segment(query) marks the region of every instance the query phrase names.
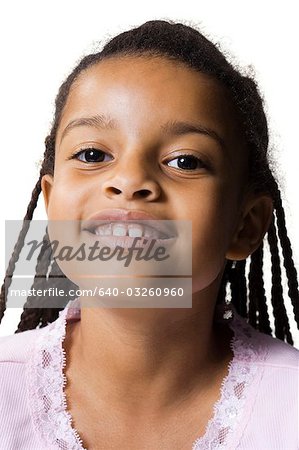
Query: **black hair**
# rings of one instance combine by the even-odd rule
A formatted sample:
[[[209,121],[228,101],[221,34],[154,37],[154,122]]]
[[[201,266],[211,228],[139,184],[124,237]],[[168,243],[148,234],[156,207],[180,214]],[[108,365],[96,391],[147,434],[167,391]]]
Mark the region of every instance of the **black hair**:
[[[104,59],[120,56],[140,56],[165,57],[205,74],[217,81],[230,92],[231,98],[241,124],[242,133],[249,151],[248,183],[255,193],[266,193],[273,199],[273,211],[271,223],[264,239],[268,238],[272,267],[272,278],[271,301],[273,309],[275,332],[276,337],[293,345],[293,341],[283,295],[281,264],[278,243],[280,241],[288,285],[288,294],[292,303],[295,320],[299,324],[299,298],[297,274],[292,255],[292,251],[286,228],[284,211],[278,184],[270,167],[268,153],[269,142],[268,127],[262,98],[254,78],[242,74],[224,55],[217,46],[196,29],[181,23],[159,20],[154,20],[120,34],[109,41],[100,52],[90,54],[82,58],[60,87],[55,103],[55,112],[50,133],[46,138],[44,156],[38,180],[33,190],[24,220],[24,224],[10,260],[0,294],[0,322],[4,314],[8,290],[11,283],[11,277],[23,246],[25,237],[41,190],[41,179],[44,174],[54,175],[56,133],[59,125],[62,112],[73,84],[82,72]],[[264,240],[257,250],[250,255],[250,264],[247,287],[245,268],[247,259],[236,261],[227,261],[218,295],[217,302],[224,301],[227,285],[231,288],[232,302],[238,313],[254,327],[265,334],[272,335],[263,278],[263,266]],[[49,247],[49,237],[46,232],[37,265],[33,288],[48,288],[55,279],[55,286],[61,281],[65,290],[67,280],[55,261],[50,264],[51,258],[45,263],[44,253]],[[33,297],[28,297],[16,332],[45,326],[57,318],[61,308],[31,308]],[[43,299],[39,298],[41,307]],[[70,286],[74,286],[70,280]]]

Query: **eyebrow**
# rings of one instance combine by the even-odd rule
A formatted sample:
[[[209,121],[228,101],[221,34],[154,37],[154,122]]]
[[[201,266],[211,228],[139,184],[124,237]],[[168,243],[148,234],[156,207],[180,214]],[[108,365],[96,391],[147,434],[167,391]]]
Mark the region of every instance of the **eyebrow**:
[[[222,149],[226,149],[225,143],[223,139],[217,132],[210,128],[202,125],[198,123],[194,123],[181,121],[169,121],[162,125],[161,124],[161,129],[164,134],[172,136],[180,136],[185,134],[194,133],[202,134],[208,136],[217,141],[220,145]],[[117,122],[107,115],[102,114],[98,114],[90,117],[84,117],[75,119],[69,122],[62,133],[60,143],[67,134],[74,128],[79,127],[86,126],[104,130],[111,130],[116,129],[118,125]]]
[[[217,141],[224,150],[226,147],[226,145],[223,138],[215,131],[210,128],[198,123],[185,122],[181,121],[170,121],[165,124],[161,126],[161,128],[165,134],[170,135],[178,136],[190,133],[194,133],[201,134],[208,136]]]
[[[117,122],[108,116],[103,114],[99,114],[89,117],[84,117],[71,120],[65,128],[61,136],[60,143],[67,134],[73,129],[77,127],[87,126],[96,128],[101,129],[117,129]]]

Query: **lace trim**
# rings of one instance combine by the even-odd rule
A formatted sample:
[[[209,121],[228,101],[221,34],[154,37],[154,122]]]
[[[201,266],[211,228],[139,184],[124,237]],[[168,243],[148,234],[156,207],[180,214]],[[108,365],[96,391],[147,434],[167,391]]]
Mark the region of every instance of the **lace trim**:
[[[71,320],[80,318],[79,298],[69,302],[56,321],[44,328],[44,332],[37,341],[28,364],[28,378],[29,398],[33,422],[44,443],[56,449],[67,450],[86,450],[77,430],[72,426],[72,416],[67,410],[66,395],[64,390],[67,380],[63,370],[66,364],[66,356],[62,345],[66,335],[66,323]],[[252,362],[265,360],[268,352],[268,347],[264,346],[257,340],[252,328],[232,307],[233,317],[228,323],[234,333],[230,345],[234,355],[228,367],[228,375],[222,380],[220,399],[215,403],[213,416],[208,422],[205,433],[202,437],[196,439],[192,446],[192,450],[213,449],[222,450],[227,449],[229,438],[237,428],[241,420],[244,407],[248,397],[248,387],[253,381],[258,367]]]
[[[65,309],[61,311],[57,320],[47,326],[47,332],[37,341],[29,363],[29,398],[33,420],[36,429],[42,438],[43,442],[52,448],[64,450],[84,450],[83,443],[78,432],[72,425],[72,417],[67,410],[66,397],[64,390],[67,380],[63,370],[66,364],[66,357],[62,344],[65,337],[67,320],[72,317],[68,310],[69,303]]]
[[[248,387],[252,384],[257,372],[258,367],[254,362],[265,360],[269,351],[268,347],[260,343],[256,338],[255,329],[248,324],[245,319],[238,315],[233,305],[233,317],[229,324],[234,333],[230,345],[234,355],[228,367],[228,374],[222,381],[219,400],[214,404],[212,417],[209,421],[207,425],[203,436],[195,440],[192,446],[192,450],[214,449],[221,450],[228,449],[229,439],[238,427],[242,419],[245,404],[248,400]]]

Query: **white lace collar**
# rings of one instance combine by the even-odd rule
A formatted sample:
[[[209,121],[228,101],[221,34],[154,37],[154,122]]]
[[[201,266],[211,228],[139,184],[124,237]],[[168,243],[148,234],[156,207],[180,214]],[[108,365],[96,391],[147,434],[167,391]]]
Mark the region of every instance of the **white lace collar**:
[[[65,352],[62,344],[65,337],[67,321],[80,319],[80,309],[79,298],[69,302],[65,308],[60,313],[58,319],[44,328],[36,342],[27,365],[27,385],[31,415],[36,431],[47,449],[76,450],[85,450],[78,432],[72,425],[72,417],[67,410],[66,398],[64,390],[67,380],[63,370],[66,364]],[[261,343],[257,338],[258,333],[247,323],[245,319],[238,315],[233,306],[233,318],[227,322],[234,333],[230,346],[234,356],[228,367],[228,374],[222,381],[220,398],[214,405],[214,414],[206,426],[205,434],[193,443],[192,450],[218,449],[222,450],[232,448],[232,438],[237,433],[246,401],[250,398],[251,389],[258,383],[256,375],[257,365],[252,363],[265,360],[269,348]]]

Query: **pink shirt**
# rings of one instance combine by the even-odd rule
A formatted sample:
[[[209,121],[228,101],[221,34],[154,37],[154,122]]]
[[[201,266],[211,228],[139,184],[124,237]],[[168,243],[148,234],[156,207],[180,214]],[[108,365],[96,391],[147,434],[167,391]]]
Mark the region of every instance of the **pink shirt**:
[[[230,326],[234,333],[231,343],[234,356],[228,367],[228,375],[223,380],[219,400],[214,406],[214,414],[208,423],[204,434],[195,441],[191,450],[221,449],[234,450],[299,450],[298,430],[299,424],[298,410],[299,406],[299,351],[290,345],[272,337],[259,332],[252,327],[234,310],[234,316]],[[63,372],[65,357],[62,344],[65,335],[66,321],[80,320],[80,306],[77,299],[69,303],[56,321],[43,328],[28,331],[0,338],[0,450],[80,450],[84,448],[79,434],[72,426],[72,419],[66,408],[64,389],[66,378]],[[200,410],[193,413],[200,415]]]

